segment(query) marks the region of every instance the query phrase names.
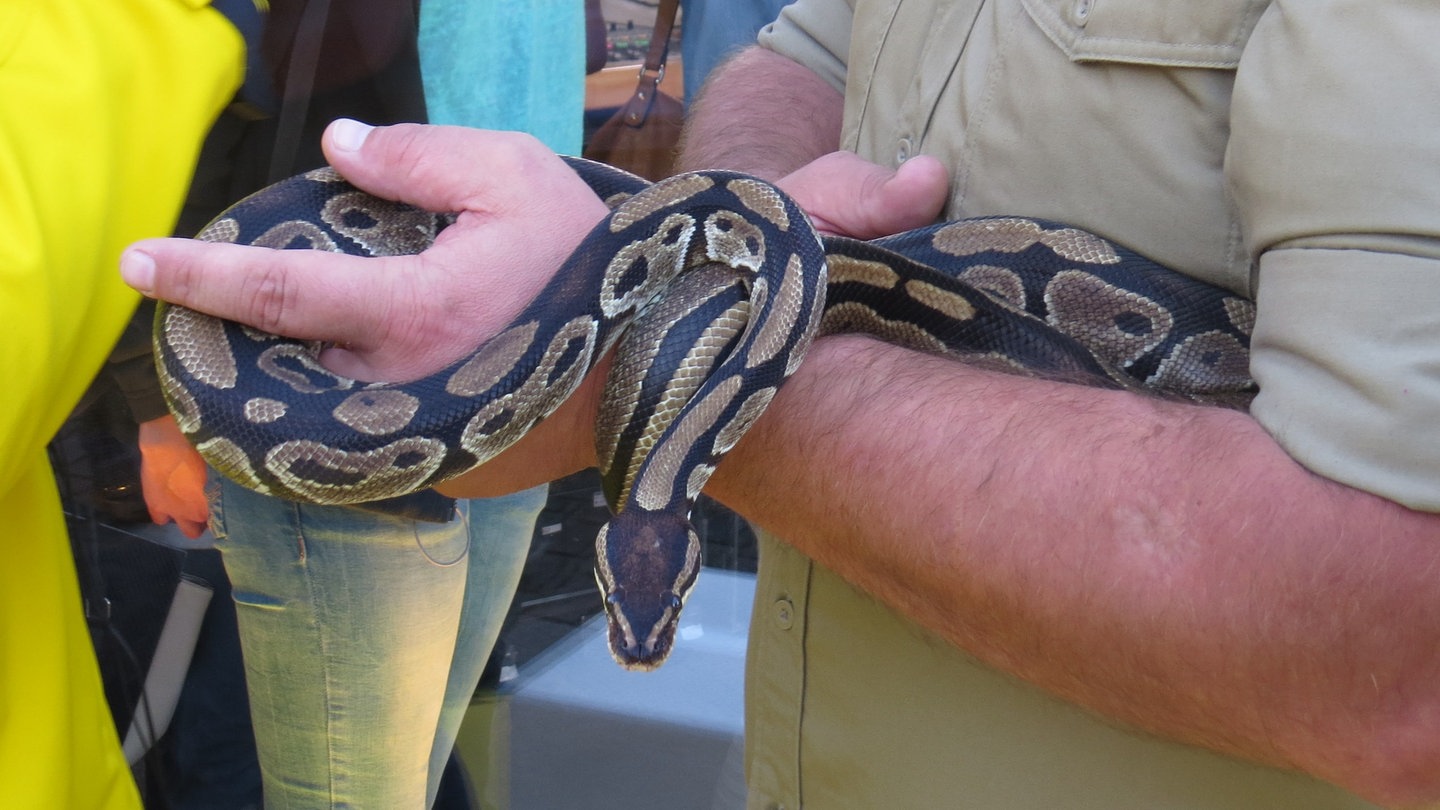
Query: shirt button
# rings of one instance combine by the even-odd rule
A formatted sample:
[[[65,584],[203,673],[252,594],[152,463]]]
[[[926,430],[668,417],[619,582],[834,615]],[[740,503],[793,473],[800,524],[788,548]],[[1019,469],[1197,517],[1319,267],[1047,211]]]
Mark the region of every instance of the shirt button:
[[[896,159],[896,164],[904,163],[911,156],[912,148],[911,140],[907,137],[900,139],[897,146]]]
[[[1072,9],[1072,22],[1077,25],[1083,27],[1086,23],[1093,4],[1096,0],[1075,0]]]
[[[779,599],[774,604],[774,616],[777,626],[783,630],[787,630],[792,627],[794,620],[794,607],[792,602],[788,599]]]

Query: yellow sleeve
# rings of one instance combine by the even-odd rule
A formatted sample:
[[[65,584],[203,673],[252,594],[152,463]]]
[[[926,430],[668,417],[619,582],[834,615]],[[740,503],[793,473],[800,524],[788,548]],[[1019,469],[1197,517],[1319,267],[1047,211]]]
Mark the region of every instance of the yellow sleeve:
[[[45,444],[88,384],[137,300],[119,281],[116,266],[121,248],[137,238],[167,234],[183,198],[204,133],[237,87],[243,66],[240,36],[220,14],[200,4],[169,0],[46,2],[13,0],[0,9],[0,217],[0,321],[13,339],[0,342],[0,371],[8,389],[0,408],[0,453],[30,452]],[[0,469],[0,492],[7,490],[17,471]]]
[[[137,301],[117,279],[117,255],[133,239],[167,234],[185,193],[203,135],[240,83],[244,44],[229,23],[203,1],[170,0],[8,0],[0,5],[0,315],[5,337],[0,343],[0,376],[6,387],[0,402],[0,514],[5,514],[4,564],[0,566],[0,806],[23,808],[136,808],[139,802],[110,717],[83,617],[65,530],[43,448],[91,381]]]

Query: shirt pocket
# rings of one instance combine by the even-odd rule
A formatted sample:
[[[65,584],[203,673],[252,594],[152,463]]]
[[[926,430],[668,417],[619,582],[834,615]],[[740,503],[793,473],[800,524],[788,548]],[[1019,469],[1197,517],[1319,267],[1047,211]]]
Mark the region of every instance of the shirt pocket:
[[[1234,70],[1249,36],[1269,0],[1021,0],[1031,19],[1074,62],[1109,62]]]

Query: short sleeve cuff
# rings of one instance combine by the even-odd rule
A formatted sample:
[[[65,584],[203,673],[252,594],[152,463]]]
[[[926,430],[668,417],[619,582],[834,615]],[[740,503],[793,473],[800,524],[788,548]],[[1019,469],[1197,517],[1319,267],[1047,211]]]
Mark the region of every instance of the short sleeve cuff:
[[[810,69],[843,95],[845,91],[848,52],[851,34],[852,9],[849,3],[838,0],[799,0],[782,9],[777,19],[759,32],[758,42],[761,46],[788,58]]]
[[[1421,511],[1440,512],[1440,296],[1440,262],[1415,256],[1367,251],[1292,248],[1270,251],[1262,257],[1259,277],[1257,324],[1252,343],[1252,371],[1261,388],[1251,413],[1295,460],[1320,475]]]

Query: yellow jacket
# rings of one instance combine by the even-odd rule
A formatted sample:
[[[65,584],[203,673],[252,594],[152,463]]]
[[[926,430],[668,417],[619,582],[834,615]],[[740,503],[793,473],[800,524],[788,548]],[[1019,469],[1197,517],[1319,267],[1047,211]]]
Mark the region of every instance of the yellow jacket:
[[[0,5],[0,324],[0,375],[5,392],[0,399],[0,623],[0,805],[13,808],[135,808],[140,803],[109,714],[81,607],[71,554],[45,446],[94,376],[137,302],[117,278],[117,255],[133,239],[168,233],[183,198],[203,135],[242,79],[244,48],[238,32],[203,0],[8,0]]]

